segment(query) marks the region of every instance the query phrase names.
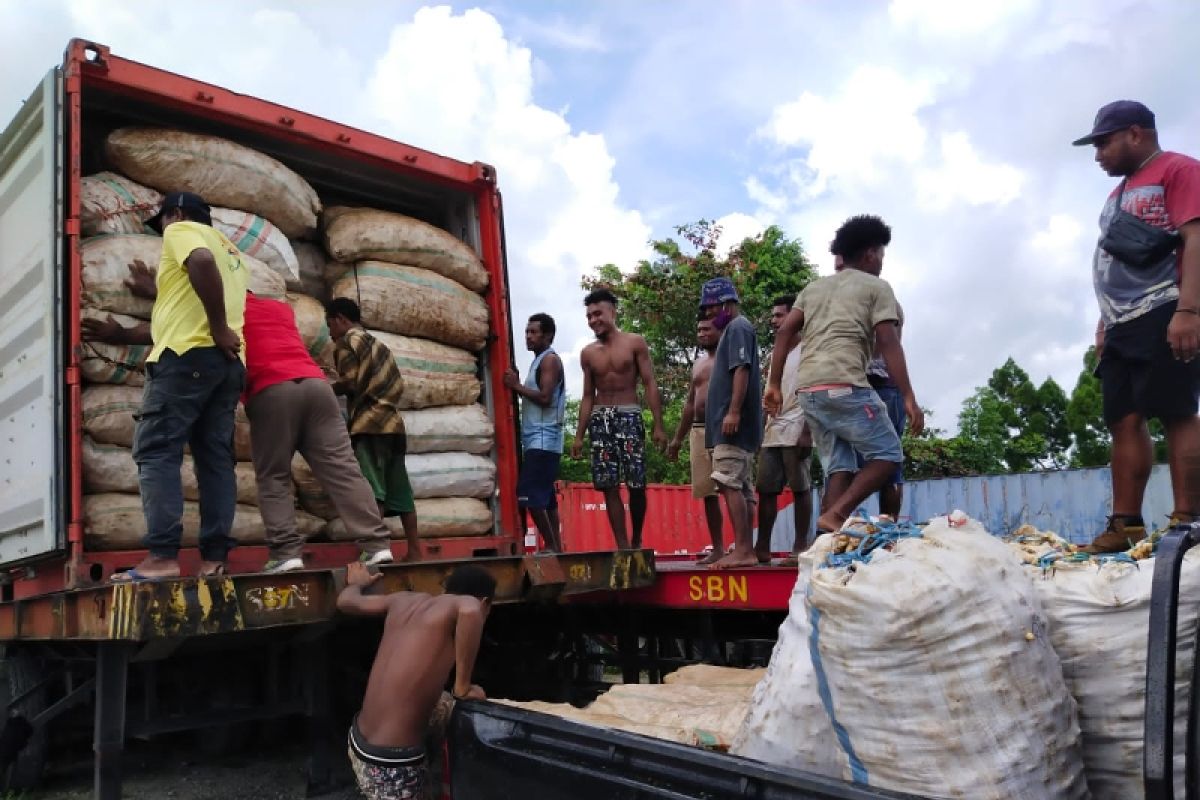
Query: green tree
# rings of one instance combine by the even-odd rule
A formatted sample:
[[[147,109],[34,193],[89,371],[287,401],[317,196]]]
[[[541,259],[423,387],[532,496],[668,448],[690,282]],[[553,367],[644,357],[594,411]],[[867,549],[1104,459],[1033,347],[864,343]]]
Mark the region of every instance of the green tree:
[[[1071,461],[1073,467],[1094,467],[1108,465],[1110,457],[1111,436],[1104,422],[1101,383],[1095,372],[1097,359],[1095,347],[1089,347],[1084,356],[1084,367],[1079,376],[1068,403],[1066,419],[1074,444]]]
[[[903,437],[903,449],[905,457],[905,479],[916,480],[975,475],[998,471],[1000,466],[992,451],[985,442],[962,434],[947,438],[945,431],[928,425],[918,437],[906,431]],[[932,416],[933,411],[925,410],[927,422]]]
[[[1071,439],[1067,418],[1068,401],[1064,392],[1052,379],[1048,379],[1039,387],[1035,387],[1027,373],[1011,358],[994,371],[988,382],[965,401],[960,416],[960,436],[981,442],[990,454],[990,465],[1004,471],[1017,472],[1063,468],[1068,464]]]

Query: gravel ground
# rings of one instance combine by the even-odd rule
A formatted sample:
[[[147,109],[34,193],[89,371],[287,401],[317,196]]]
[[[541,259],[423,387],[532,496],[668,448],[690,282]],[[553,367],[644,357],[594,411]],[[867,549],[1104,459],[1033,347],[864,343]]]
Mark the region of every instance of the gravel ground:
[[[306,797],[305,762],[305,749],[292,746],[269,747],[257,754],[207,758],[188,755],[182,742],[174,744],[130,742],[126,748],[122,797],[131,800],[287,800]],[[51,766],[46,781],[38,791],[17,796],[24,800],[92,800],[92,754],[82,752]],[[323,800],[362,800],[346,763],[335,763],[340,788],[319,796]]]

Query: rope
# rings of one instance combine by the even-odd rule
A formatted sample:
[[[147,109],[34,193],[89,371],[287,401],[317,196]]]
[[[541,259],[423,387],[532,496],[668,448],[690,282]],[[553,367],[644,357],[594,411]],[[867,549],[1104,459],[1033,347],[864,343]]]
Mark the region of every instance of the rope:
[[[899,540],[922,537],[923,533],[921,527],[909,521],[897,522],[880,520],[869,523],[869,530],[862,535],[857,546],[852,550],[828,555],[823,566],[827,568],[836,568],[845,567],[855,563],[869,563],[875,552],[881,548],[889,551]],[[853,532],[843,531],[837,535],[858,538]],[[866,510],[860,509],[858,515],[867,519]]]

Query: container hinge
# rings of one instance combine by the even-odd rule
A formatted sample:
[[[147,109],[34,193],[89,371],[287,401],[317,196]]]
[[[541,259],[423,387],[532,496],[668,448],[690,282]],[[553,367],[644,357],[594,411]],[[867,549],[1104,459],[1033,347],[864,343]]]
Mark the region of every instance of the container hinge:
[[[65,371],[65,380],[67,385],[77,385],[81,383],[79,367],[72,366],[68,366]]]
[[[67,218],[64,222],[64,229],[67,236],[79,236],[81,232],[81,224],[79,218]]]

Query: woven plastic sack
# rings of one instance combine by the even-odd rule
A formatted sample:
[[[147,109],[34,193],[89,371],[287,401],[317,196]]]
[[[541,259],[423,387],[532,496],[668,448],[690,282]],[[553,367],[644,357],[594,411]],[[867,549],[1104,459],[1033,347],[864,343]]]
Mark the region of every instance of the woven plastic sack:
[[[333,285],[331,291],[332,297],[345,297],[356,301],[361,309],[363,325],[392,333],[429,339],[473,351],[482,350],[489,332],[489,313],[482,297],[454,281],[429,270],[374,261],[362,261]]]
[[[423,498],[415,501],[420,538],[442,538],[491,535],[494,517],[486,502],[474,498]],[[326,530],[330,540],[343,541],[351,539],[341,519],[334,519],[329,522]],[[401,539],[405,537],[400,518],[388,517],[383,520],[391,532],[392,538]]]
[[[811,655],[811,629],[806,601],[809,582],[815,565],[823,562],[828,554],[832,537],[824,534],[800,557],[798,575],[789,603],[789,613],[780,627],[767,671],[754,690],[748,711],[731,743],[730,753],[772,764],[830,777],[840,777],[841,769],[834,732],[818,689],[818,683]]]
[[[140,549],[146,528],[141,499],[137,495],[109,493],[84,496],[84,532],[86,549],[98,551]],[[265,532],[258,508],[241,504],[237,504],[231,534],[241,544],[264,544]],[[193,547],[197,546],[199,525],[199,504],[192,501],[184,501],[182,547]],[[298,511],[296,515],[297,529],[306,537],[315,536],[324,526],[323,521]]]
[[[299,263],[290,243],[285,235],[263,217],[247,212],[224,208],[214,207],[211,211],[213,227],[222,232],[242,253],[253,257],[284,278],[285,282],[299,280]]]
[[[309,353],[319,365],[332,368],[334,363],[333,359],[334,345],[327,325],[323,306],[318,300],[302,294],[287,292],[286,301],[293,310],[297,327]]]
[[[105,142],[106,157],[118,172],[163,192],[188,191],[201,195],[209,205],[249,211],[270,221],[288,237],[301,238],[315,229],[321,204],[316,193],[304,179],[275,159],[246,147],[218,137],[167,129],[145,128],[122,128],[110,133]]]
[[[1026,567],[1050,622],[1051,640],[1062,664],[1065,682],[1078,705],[1086,776],[1094,800],[1136,800],[1143,797],[1144,714],[1147,655],[1146,634],[1155,560],[1151,558],[1133,563],[1114,561],[1056,562],[1045,569],[1035,566]],[[1175,705],[1175,759],[1176,797],[1184,797],[1184,764],[1191,674],[1195,652],[1195,631],[1200,618],[1200,555],[1194,551],[1185,556],[1180,578]]]
[[[494,425],[481,404],[413,410],[402,411],[406,433],[408,454],[456,451],[485,455],[491,451],[494,443]]]
[[[330,299],[329,286],[325,278],[327,264],[332,263],[323,248],[314,243],[295,240],[290,242],[297,261],[299,277],[287,283],[287,290],[313,297],[323,304]]]
[[[146,234],[106,234],[85,239],[80,243],[81,269],[81,304],[85,307],[128,315],[143,320],[149,320],[153,306],[153,300],[135,297],[124,282],[130,277],[129,265],[138,259],[151,268],[157,270],[162,252],[162,237]]]
[[[133,458],[131,449],[117,445],[98,443],[85,435],[83,439],[83,466],[84,492],[91,494],[113,492],[139,494],[138,468]],[[258,501],[254,468],[249,462],[236,462],[235,469],[238,503],[257,506]],[[199,500],[199,491],[191,455],[185,455],[181,469],[183,495],[186,500]]]
[[[162,194],[153,189],[139,184],[113,172],[102,172],[82,178],[80,182],[80,225],[84,237],[108,233],[123,233],[130,234],[153,233],[143,225],[145,220],[153,216],[161,206]]]
[[[1084,775],[1076,707],[1064,681],[1038,595],[1011,549],[958,511],[953,526],[945,516],[933,519],[919,535],[897,540],[892,550],[878,548],[865,560],[813,571],[806,602],[811,627],[810,644],[819,690],[844,762],[843,777],[861,784],[933,798],[972,798],[976,800],[1072,800],[1089,797]]]
[[[84,379],[90,383],[100,383],[123,384],[131,386],[143,386],[145,378],[145,360],[151,349],[151,345],[117,345],[85,340],[80,345],[80,366]],[[80,315],[85,319],[107,320],[110,316],[124,328],[133,328],[145,321],[124,315],[87,308],[83,308]]]
[[[477,364],[475,356],[467,351],[423,339],[401,336],[381,331],[371,330],[372,334],[390,349],[404,379],[404,392],[400,402],[403,409],[415,409],[442,406],[459,406],[473,404],[479,397],[481,383],[476,376]]]
[[[453,280],[475,292],[484,291],[489,281],[487,270],[473,249],[446,231],[416,219],[395,213],[365,208],[347,208],[329,209],[324,218],[326,249],[336,261],[350,262],[376,260],[430,270]]]
[[[414,496],[418,498],[447,497],[464,497],[487,498],[492,496],[495,490],[496,466],[492,461],[481,456],[467,453],[444,452],[440,453],[411,454],[406,457],[406,466]]]
[[[135,421],[133,415],[140,411],[143,388],[129,385],[93,385],[84,387],[82,394],[82,415],[84,432],[96,442],[132,447]]]

